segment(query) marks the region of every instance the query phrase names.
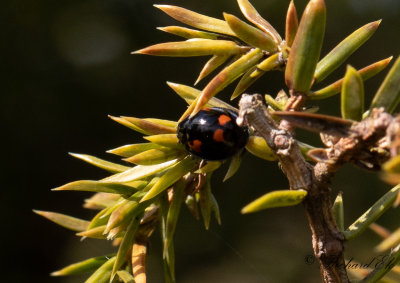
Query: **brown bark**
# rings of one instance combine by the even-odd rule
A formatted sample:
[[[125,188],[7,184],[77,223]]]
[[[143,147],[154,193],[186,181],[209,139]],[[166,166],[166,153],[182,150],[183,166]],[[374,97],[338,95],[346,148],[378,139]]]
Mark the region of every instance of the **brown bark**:
[[[264,138],[277,155],[281,167],[289,181],[290,189],[295,190],[302,189],[309,192],[303,201],[312,235],[312,243],[315,257],[319,260],[322,278],[325,283],[338,283],[349,282],[344,259],[344,244],[345,238],[343,234],[338,228],[332,213],[331,204],[331,181],[336,171],[346,162],[351,162],[366,169],[375,170],[380,169],[382,163],[386,161],[390,156],[398,153],[400,136],[398,133],[400,118],[394,118],[382,109],[372,109],[371,114],[360,122],[348,125],[340,131],[341,136],[330,136],[328,131],[336,132],[323,125],[325,135],[321,136],[327,148],[311,150],[308,154],[316,159],[316,164],[312,165],[305,160],[294,137],[293,125],[287,120],[282,120],[279,126],[273,119],[264,105],[261,95],[243,95],[240,103],[239,124],[246,124],[255,129],[256,133]],[[307,97],[298,93],[292,93],[285,110],[300,110]],[[327,116],[326,124],[332,126],[335,119]],[[308,129],[312,129],[311,121],[307,119],[304,126]],[[324,123],[323,119],[317,123]]]
[[[240,123],[246,123],[255,129],[259,135],[263,137],[271,148],[276,152],[282,169],[289,180],[290,188],[294,190],[301,189],[306,190],[308,194],[304,201],[303,201],[312,233],[312,240],[314,253],[320,264],[322,276],[325,283],[342,282],[349,282],[346,271],[344,261],[344,236],[339,230],[332,215],[330,197],[330,187],[331,175],[323,164],[318,164],[314,167],[309,164],[304,158],[297,143],[290,132],[290,124],[283,127],[278,126],[274,121],[263,104],[262,99],[260,95],[249,96],[244,94],[240,102],[240,115],[238,121]]]

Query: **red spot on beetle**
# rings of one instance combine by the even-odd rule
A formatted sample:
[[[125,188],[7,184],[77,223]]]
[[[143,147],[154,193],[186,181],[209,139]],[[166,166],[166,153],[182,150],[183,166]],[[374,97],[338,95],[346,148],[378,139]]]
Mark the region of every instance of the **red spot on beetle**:
[[[218,117],[218,121],[221,126],[225,126],[224,125],[232,120],[229,116],[223,114]]]
[[[201,141],[196,139],[197,140],[194,140],[188,144],[190,149],[196,152],[201,152],[201,147],[202,143]]]
[[[225,132],[221,129],[218,129],[214,131],[213,137],[214,141],[219,142],[224,142],[224,138],[223,133]]]

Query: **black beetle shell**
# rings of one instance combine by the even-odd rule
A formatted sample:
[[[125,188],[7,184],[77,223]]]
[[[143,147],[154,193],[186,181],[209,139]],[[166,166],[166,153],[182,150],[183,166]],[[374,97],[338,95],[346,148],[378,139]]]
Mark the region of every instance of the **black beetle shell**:
[[[186,149],[192,154],[206,160],[223,160],[233,156],[246,146],[249,136],[249,131],[247,127],[241,127],[236,124],[236,120],[238,116],[236,112],[229,109],[214,107],[201,110],[192,118],[186,117],[178,126],[178,138],[181,143],[185,145]]]

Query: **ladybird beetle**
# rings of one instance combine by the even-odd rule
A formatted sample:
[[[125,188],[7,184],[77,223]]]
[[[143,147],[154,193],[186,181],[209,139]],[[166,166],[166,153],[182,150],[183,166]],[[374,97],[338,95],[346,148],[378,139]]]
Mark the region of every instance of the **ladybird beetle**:
[[[241,150],[247,143],[249,136],[249,131],[247,127],[237,126],[236,121],[238,115],[235,111],[225,108],[214,107],[200,110],[196,115],[191,118],[188,117],[179,123],[178,128],[177,135],[180,142],[185,145],[186,149],[192,154],[206,160],[223,160],[233,156]]]

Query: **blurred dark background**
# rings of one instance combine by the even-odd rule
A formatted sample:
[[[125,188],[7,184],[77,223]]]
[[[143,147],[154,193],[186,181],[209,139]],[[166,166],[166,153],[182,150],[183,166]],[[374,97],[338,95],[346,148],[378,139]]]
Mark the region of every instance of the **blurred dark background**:
[[[51,192],[50,189],[71,181],[82,179],[97,179],[107,176],[104,172],[69,156],[68,152],[85,153],[112,160],[118,160],[104,152],[121,145],[143,141],[139,135],[107,118],[107,114],[160,118],[176,120],[186,108],[185,103],[166,86],[166,81],[188,84],[193,83],[207,58],[170,58],[130,55],[130,52],[158,42],[180,40],[175,37],[156,30],[157,26],[178,25],[176,21],[166,16],[151,4],[171,4],[185,7],[201,13],[220,18],[223,11],[242,16],[234,0],[204,1],[166,0],[160,3],[147,0],[115,0],[103,1],[77,0],[61,1],[39,0],[2,1],[1,83],[2,152],[1,228],[2,282],[82,282],[86,277],[50,278],[49,273],[75,261],[107,253],[112,249],[108,243],[92,240],[81,241],[73,233],[33,214],[32,209],[56,211],[88,219],[94,213],[81,208],[82,201],[91,194],[72,192]],[[223,225],[219,227],[214,220],[209,231],[205,231],[201,221],[195,221],[184,208],[176,233],[176,265],[178,282],[320,282],[317,263],[307,264],[303,258],[312,253],[310,234],[302,206],[269,210],[257,214],[243,216],[239,212],[244,205],[269,190],[288,188],[285,179],[275,163],[267,163],[248,154],[239,173],[227,182],[221,183],[226,167],[214,175],[213,190],[220,205]],[[348,61],[357,68],[399,53],[400,2],[396,0],[326,0],[328,15],[324,54],[354,30],[366,23],[382,18],[383,22],[374,36]],[[375,175],[346,165],[334,181],[333,194],[343,190],[347,226],[388,189]],[[253,5],[283,34],[288,0],[252,0]],[[374,256],[372,249],[380,240],[369,231],[358,240],[347,245],[347,256],[361,262],[366,262]],[[161,252],[159,237],[156,232],[149,248],[148,266],[149,282],[162,282]],[[275,95],[284,85],[281,72],[266,75],[249,90]],[[387,70],[366,83],[367,103],[371,100]],[[339,101],[337,97],[318,103],[324,113],[339,114]],[[398,225],[398,211],[392,210],[379,222],[392,229]],[[344,73],[344,66],[328,78],[327,82],[333,81]],[[318,146],[317,135],[312,135],[304,140]],[[300,14],[306,4],[306,0],[295,1]],[[234,88],[230,87],[221,93],[222,98],[228,98]],[[206,80],[198,88],[205,86]]]

